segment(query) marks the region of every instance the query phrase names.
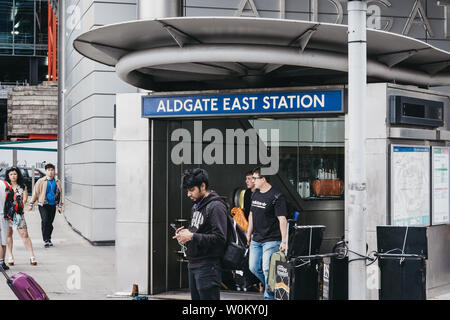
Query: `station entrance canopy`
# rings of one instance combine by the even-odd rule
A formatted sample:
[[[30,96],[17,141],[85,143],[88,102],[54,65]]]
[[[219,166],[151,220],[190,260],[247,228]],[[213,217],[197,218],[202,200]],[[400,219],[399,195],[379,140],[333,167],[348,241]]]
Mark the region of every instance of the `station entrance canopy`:
[[[139,88],[156,91],[205,90],[263,87],[268,88],[289,86],[346,84],[348,80],[347,26],[334,24],[289,20],[234,17],[179,17],[136,21],[105,26],[83,34],[74,41],[75,49],[88,58],[116,68],[117,75],[124,81]],[[367,74],[369,82],[391,82],[429,87],[450,85],[450,53],[413,38],[378,30],[367,29]]]

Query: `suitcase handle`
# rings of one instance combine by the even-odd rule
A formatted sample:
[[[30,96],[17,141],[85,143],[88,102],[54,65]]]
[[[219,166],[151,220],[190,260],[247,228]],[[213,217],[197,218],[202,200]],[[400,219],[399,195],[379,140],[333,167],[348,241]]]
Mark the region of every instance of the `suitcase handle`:
[[[7,281],[11,281],[11,279],[4,269],[0,263],[0,272],[2,272],[5,277],[7,280]]]

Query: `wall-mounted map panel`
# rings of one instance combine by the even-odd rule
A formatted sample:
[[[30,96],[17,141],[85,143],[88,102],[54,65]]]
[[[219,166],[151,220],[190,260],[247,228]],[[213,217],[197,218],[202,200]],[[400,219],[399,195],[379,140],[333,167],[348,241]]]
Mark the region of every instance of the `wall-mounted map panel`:
[[[391,193],[391,225],[398,226],[425,226],[430,225],[430,147],[418,146],[391,145],[391,183],[390,187]]]

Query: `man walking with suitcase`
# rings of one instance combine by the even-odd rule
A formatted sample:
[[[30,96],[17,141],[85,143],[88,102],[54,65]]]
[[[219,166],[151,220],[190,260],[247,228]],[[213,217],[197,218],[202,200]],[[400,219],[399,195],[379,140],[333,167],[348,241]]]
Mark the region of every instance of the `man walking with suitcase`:
[[[53,246],[51,239],[53,228],[53,223],[55,216],[56,208],[60,214],[62,211],[62,189],[60,180],[55,178],[55,169],[54,165],[49,163],[45,167],[46,176],[38,180],[34,188],[31,202],[30,211],[32,210],[34,202],[38,201],[40,215],[42,220],[41,227],[43,240],[46,248]]]
[[[191,213],[191,223],[188,229],[181,228],[177,229],[174,238],[178,240],[180,244],[186,245],[186,257],[188,261],[189,279],[189,283],[192,300],[220,300],[221,272],[221,259],[224,254],[227,234],[227,207],[224,201],[218,194],[209,189],[208,173],[204,169],[197,168],[186,171],[182,179],[182,188],[187,190],[187,195],[194,203]]]

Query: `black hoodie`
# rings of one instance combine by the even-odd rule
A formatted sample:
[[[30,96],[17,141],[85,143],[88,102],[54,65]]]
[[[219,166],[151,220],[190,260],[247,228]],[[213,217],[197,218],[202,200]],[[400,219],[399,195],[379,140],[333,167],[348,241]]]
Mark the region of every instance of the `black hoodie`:
[[[193,234],[192,240],[186,243],[187,248],[186,255],[189,265],[191,269],[213,264],[220,264],[221,257],[223,256],[225,248],[227,231],[227,206],[224,200],[212,190],[209,195],[198,202],[193,206],[191,214],[191,223],[189,229]]]

